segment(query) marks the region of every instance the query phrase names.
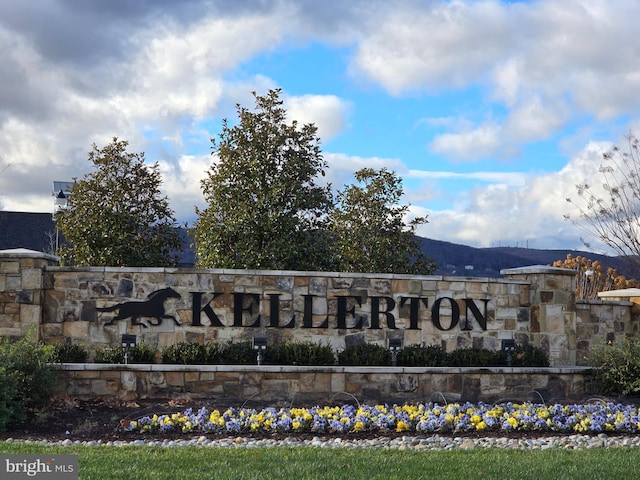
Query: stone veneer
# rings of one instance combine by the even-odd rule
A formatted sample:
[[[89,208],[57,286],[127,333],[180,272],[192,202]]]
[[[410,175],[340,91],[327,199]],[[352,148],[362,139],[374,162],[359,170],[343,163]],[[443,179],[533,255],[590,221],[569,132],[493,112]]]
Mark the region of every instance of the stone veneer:
[[[585,367],[539,368],[452,368],[378,367],[216,366],[148,365],[64,364],[59,366],[62,379],[58,384],[58,393],[80,399],[110,398],[117,397],[126,400],[142,398],[177,398],[204,399],[229,405],[256,404],[313,405],[352,401],[379,403],[478,401],[492,402],[507,401],[563,402],[583,400],[596,392],[593,370]]]
[[[386,345],[388,338],[401,338],[404,344],[439,344],[448,350],[467,347],[500,349],[502,339],[515,338],[518,342],[540,344],[547,333],[529,331],[529,283],[517,280],[428,276],[353,274],[338,273],[128,268],[73,268],[49,267],[44,272],[46,297],[41,331],[43,340],[52,343],[67,341],[77,342],[92,348],[118,344],[122,333],[135,334],[139,340],[159,348],[179,342],[220,342],[250,340],[255,336],[266,336],[270,344],[292,339],[327,343],[340,350],[347,344],[366,341]],[[137,301],[169,285],[182,296],[178,299],[169,298],[164,304],[180,325],[167,318],[159,326],[156,319],[142,319],[139,326],[125,319],[107,326],[116,313],[102,312],[97,309],[127,301]],[[387,300],[378,300],[380,328],[370,328],[373,321],[373,297],[393,298],[394,308],[390,309],[396,328],[390,328],[386,314]],[[278,295],[278,327],[272,326],[271,297]],[[304,328],[305,297],[313,296],[309,317],[312,327]],[[471,301],[476,302],[476,307],[486,322],[486,331],[467,305]],[[439,310],[439,329],[433,322],[432,305],[443,297]],[[411,301],[418,307],[415,328],[411,328]],[[208,305],[223,326],[214,326],[206,311]],[[339,328],[338,311],[345,311],[343,328]],[[295,327],[284,328],[295,316]],[[459,318],[454,319],[454,309],[460,310]],[[243,295],[240,309],[238,295]],[[326,320],[328,327],[319,329]],[[360,297],[360,304],[353,297]]]
[[[639,307],[632,296],[594,301],[574,301],[575,273],[570,270],[546,266],[535,266],[503,270],[503,278],[482,278],[343,273],[151,268],[70,268],[57,266],[57,257],[26,250],[0,251],[0,336],[20,337],[32,326],[39,326],[38,337],[46,343],[74,342],[92,349],[119,344],[122,333],[135,334],[138,340],[158,348],[181,342],[220,342],[250,340],[255,336],[266,336],[270,345],[291,339],[330,343],[337,351],[348,344],[365,341],[385,345],[389,338],[400,338],[404,344],[438,344],[449,350],[468,347],[499,349],[503,339],[513,339],[518,344],[532,344],[545,349],[553,366],[584,365],[591,348],[638,331]],[[143,302],[151,292],[172,287],[181,296],[163,301],[167,314],[176,318],[159,320],[142,317],[136,326],[127,318],[110,323],[117,313],[98,310],[126,302]]]
[[[39,332],[39,327],[43,319],[44,281],[43,272],[48,266],[57,265],[59,261],[57,257],[25,249],[0,250],[0,337],[22,337],[33,327],[37,336]]]
[[[363,341],[385,345],[390,338],[400,338],[404,344],[440,344],[448,350],[467,347],[498,349],[505,338],[541,347],[549,354],[552,369],[420,369],[381,367],[264,367],[136,365],[61,365],[63,391],[74,397],[124,396],[129,397],[186,396],[246,399],[255,396],[281,401],[320,399],[345,392],[367,401],[410,401],[440,395],[468,400],[506,398],[541,393],[546,401],[554,397],[574,398],[591,393],[593,371],[581,368],[593,347],[639,332],[640,292],[610,292],[597,301],[574,301],[575,272],[545,265],[503,270],[504,279],[370,274],[152,268],[59,268],[57,257],[21,249],[0,252],[0,336],[22,337],[34,326],[39,339],[48,343],[73,342],[92,349],[119,344],[121,334],[135,334],[138,340],[159,348],[179,342],[219,342],[249,340],[255,336],[266,336],[270,345],[290,339],[329,343],[336,349]],[[152,292],[171,286],[181,296],[163,301],[168,317],[161,321],[143,316],[136,325],[127,317],[109,324],[117,313],[100,310],[128,302],[136,306]]]

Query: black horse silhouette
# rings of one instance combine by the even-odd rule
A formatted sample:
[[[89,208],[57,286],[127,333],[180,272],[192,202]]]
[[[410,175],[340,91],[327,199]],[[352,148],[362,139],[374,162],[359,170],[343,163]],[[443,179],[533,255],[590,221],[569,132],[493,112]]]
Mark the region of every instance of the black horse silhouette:
[[[148,326],[138,320],[141,317],[149,317],[157,319],[157,323],[150,323],[153,325],[160,325],[163,319],[168,318],[172,319],[177,326],[181,325],[174,316],[165,314],[164,301],[169,298],[181,298],[181,295],[171,288],[167,287],[150,293],[145,301],[131,301],[125,302],[108,307],[96,307],[96,310],[102,312],[112,312],[117,310],[119,313],[104,325],[113,325],[115,321],[128,318],[131,318],[132,325],[141,325],[146,328]]]

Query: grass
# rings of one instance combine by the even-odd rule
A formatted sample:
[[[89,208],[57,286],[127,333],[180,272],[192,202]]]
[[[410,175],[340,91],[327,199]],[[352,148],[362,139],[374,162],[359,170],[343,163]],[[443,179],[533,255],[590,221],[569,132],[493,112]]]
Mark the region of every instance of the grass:
[[[535,450],[481,449],[470,451],[431,451],[364,449],[325,449],[305,447],[241,448],[209,448],[187,447],[170,448],[150,447],[93,447],[79,446],[61,447],[32,444],[0,442],[0,454],[66,454],[79,455],[79,478],[83,480],[133,479],[138,480],[189,479],[347,479],[351,480],[364,479],[490,479],[600,479],[635,478],[640,460],[640,449],[625,449],[619,448],[574,450],[554,449],[542,451]]]

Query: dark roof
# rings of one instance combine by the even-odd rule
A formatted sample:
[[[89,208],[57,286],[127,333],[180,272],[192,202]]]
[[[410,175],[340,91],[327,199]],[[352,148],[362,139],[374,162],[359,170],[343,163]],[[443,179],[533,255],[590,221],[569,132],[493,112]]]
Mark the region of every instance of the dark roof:
[[[36,213],[18,212],[0,211],[0,250],[19,248],[24,248],[51,254],[55,249],[55,240],[56,230],[51,213]]]

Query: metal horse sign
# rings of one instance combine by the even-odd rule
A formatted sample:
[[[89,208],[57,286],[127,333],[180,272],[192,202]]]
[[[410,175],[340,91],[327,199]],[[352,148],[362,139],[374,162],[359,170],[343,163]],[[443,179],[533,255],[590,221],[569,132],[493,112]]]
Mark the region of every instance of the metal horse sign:
[[[118,312],[105,326],[112,325],[119,320],[130,318],[132,325],[141,325],[146,328],[148,326],[138,320],[142,317],[155,318],[158,322],[152,322],[151,325],[160,325],[163,319],[172,319],[178,327],[181,323],[172,315],[167,314],[165,311],[164,302],[169,298],[181,298],[180,294],[169,287],[162,289],[151,292],[145,301],[129,301],[117,304],[107,307],[97,307],[96,310],[100,312]]]

